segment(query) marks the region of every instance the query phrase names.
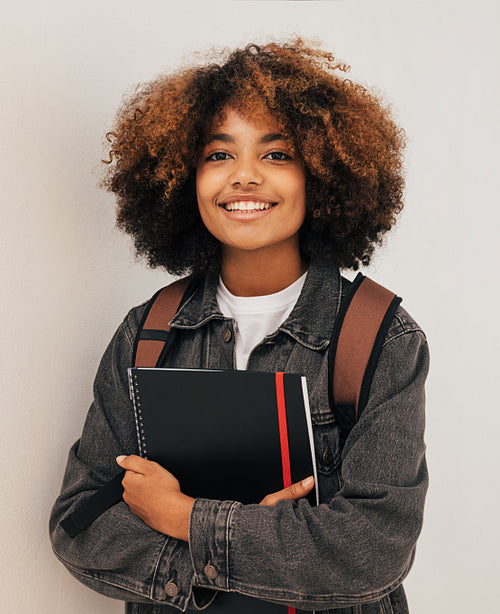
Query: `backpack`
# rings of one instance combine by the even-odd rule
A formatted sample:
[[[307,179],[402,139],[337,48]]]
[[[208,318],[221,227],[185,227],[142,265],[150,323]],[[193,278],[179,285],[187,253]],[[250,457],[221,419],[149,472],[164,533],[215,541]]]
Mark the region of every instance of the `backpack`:
[[[371,384],[383,343],[395,313],[402,299],[369,278],[359,273],[342,299],[332,333],[328,358],[329,380],[329,403],[339,430],[340,448],[342,448],[349,434],[361,415],[367,403]],[[170,284],[159,290],[149,301],[136,336],[133,351],[133,363],[135,367],[154,367],[162,363],[174,340],[169,324],[179,309],[193,293],[199,281],[187,276]],[[108,508],[121,500],[123,489],[121,482],[123,478],[123,470],[59,523],[69,536],[73,537],[89,525]]]
[[[359,273],[342,299],[333,330],[329,350],[329,403],[340,432],[341,447],[360,416],[367,402],[370,386],[384,340],[393,317],[401,301],[396,295],[367,277]],[[133,362],[136,367],[153,367],[162,364],[174,339],[169,324],[181,306],[193,294],[197,281],[187,277],[176,281],[158,291],[151,299],[145,312],[135,340]]]

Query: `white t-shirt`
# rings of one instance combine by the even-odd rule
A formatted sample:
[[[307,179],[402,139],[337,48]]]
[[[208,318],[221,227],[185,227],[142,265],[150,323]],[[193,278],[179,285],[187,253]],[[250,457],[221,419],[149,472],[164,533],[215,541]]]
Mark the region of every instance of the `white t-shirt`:
[[[275,332],[291,312],[301,292],[307,273],[304,273],[301,277],[285,289],[270,295],[246,297],[236,296],[230,293],[220,277],[217,293],[217,297],[219,308],[222,314],[235,320],[236,328],[235,350],[236,368],[240,370],[246,369],[249,355],[251,351],[265,336]]]

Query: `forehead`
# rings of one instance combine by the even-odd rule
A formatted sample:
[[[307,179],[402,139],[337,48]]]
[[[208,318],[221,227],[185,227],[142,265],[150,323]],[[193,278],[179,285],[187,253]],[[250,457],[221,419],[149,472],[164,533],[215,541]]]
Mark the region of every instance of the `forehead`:
[[[237,136],[263,135],[272,133],[276,135],[279,134],[286,140],[286,130],[283,124],[276,115],[272,113],[265,107],[254,108],[254,107],[241,109],[228,105],[213,117],[213,119],[205,135],[205,142],[210,141],[215,136],[222,133]]]

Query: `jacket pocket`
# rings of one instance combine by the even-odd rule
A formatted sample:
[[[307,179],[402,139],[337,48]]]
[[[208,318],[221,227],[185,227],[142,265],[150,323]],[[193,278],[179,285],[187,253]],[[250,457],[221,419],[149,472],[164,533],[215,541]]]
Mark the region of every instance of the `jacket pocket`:
[[[319,494],[319,503],[329,503],[340,487],[340,456],[338,442],[338,429],[332,417],[327,419],[327,421],[319,416],[313,416],[313,427]]]
[[[387,595],[375,602],[364,604],[355,605],[350,607],[341,608],[324,611],[316,611],[315,614],[399,614],[399,610],[394,610],[392,607],[390,597]]]
[[[354,609],[354,614],[374,614],[400,614],[400,610],[394,610],[392,606],[391,600],[389,595],[386,595],[376,602],[362,605],[360,606],[355,606],[360,610]]]
[[[171,606],[167,606],[152,604],[129,602],[125,603],[125,614],[179,614],[179,610]],[[190,611],[195,611],[193,610],[187,610]]]

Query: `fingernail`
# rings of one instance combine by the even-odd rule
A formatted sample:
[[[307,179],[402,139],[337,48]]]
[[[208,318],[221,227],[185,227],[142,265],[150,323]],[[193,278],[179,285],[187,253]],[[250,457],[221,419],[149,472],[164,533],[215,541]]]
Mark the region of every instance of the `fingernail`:
[[[119,455],[121,456],[117,456],[116,459],[117,463],[119,463],[123,461],[126,457],[125,455]]]
[[[311,476],[303,480],[302,481],[301,483],[304,488],[308,488],[309,487],[313,484],[314,480],[315,479]]]

